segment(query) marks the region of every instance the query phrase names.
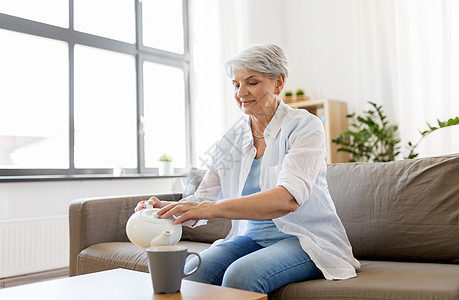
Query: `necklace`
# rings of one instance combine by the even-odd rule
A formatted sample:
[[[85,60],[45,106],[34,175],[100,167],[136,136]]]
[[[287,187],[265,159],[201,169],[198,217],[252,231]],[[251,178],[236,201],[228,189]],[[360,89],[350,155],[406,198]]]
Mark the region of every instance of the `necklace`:
[[[252,133],[252,135],[256,138],[260,139],[264,139],[264,136],[258,136]]]

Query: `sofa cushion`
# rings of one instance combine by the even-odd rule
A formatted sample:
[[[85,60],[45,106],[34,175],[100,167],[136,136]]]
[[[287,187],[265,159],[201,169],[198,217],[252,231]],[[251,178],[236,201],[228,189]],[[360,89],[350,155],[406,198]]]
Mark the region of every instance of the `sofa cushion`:
[[[381,261],[361,261],[362,265],[361,269],[356,278],[338,281],[318,280],[309,281],[290,284],[274,292],[271,299],[338,299],[342,300],[361,299],[441,299],[448,300],[459,299],[459,269],[457,265],[449,264],[421,263],[416,263]]]
[[[131,243],[127,242],[108,242],[93,245],[81,251],[77,258],[77,266],[76,275],[84,274],[119,268],[148,272],[148,260],[145,251]],[[181,241],[177,244],[187,247],[189,251],[198,253],[208,248],[210,244],[194,242]]]
[[[128,242],[110,242],[106,243],[101,243],[93,245],[81,251],[77,258],[77,275],[90,273],[119,268],[148,272],[147,258],[144,252],[139,248],[133,244]]]
[[[389,259],[416,261],[431,261],[459,263],[459,153],[445,156],[383,163],[353,163],[329,165],[327,176],[330,192],[338,213],[347,231],[356,258]]]

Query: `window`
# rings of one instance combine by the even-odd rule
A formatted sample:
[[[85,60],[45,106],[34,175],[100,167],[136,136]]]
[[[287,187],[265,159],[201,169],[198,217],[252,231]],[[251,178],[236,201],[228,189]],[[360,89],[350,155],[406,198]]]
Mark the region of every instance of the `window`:
[[[144,92],[145,114],[144,131],[145,129],[145,158],[147,167],[157,167],[159,162],[157,158],[165,152],[172,156],[177,158],[173,164],[184,167],[186,165],[185,122],[186,117],[185,108],[183,101],[185,92],[184,79],[184,73],[181,69],[149,62],[144,62],[144,77],[145,87]],[[162,130],[157,130],[158,124],[161,124]]]
[[[74,58],[75,64],[74,104],[75,168],[135,168],[137,163],[136,154],[136,108],[135,61],[133,56],[84,46],[76,45]]]
[[[69,1],[55,0],[42,0],[38,1],[34,0],[2,0],[0,7],[0,13],[14,16],[39,22],[64,28],[68,28],[69,24]]]
[[[182,10],[182,0],[143,0],[144,17],[143,18],[143,43],[147,46],[177,53],[184,53],[184,41],[181,37],[183,36],[183,25],[182,27],[179,21],[183,19]],[[167,17],[163,17],[165,12],[167,12]]]
[[[111,0],[74,0],[74,29],[78,31],[109,38],[133,44],[135,43],[135,7],[132,0],[119,0],[115,1]],[[179,26],[181,25],[180,20],[178,20]]]
[[[0,81],[2,86],[0,90],[0,168],[12,169],[45,168],[54,168],[63,169],[69,167],[68,152],[69,147],[68,114],[68,83],[68,49],[67,44],[63,42],[0,29],[0,38],[2,45],[0,52]]]
[[[189,88],[189,59],[187,29],[187,0],[120,0],[115,2],[107,0],[41,0],[39,5],[31,0],[2,1],[0,9],[0,81],[2,85],[0,89],[0,176],[35,175],[119,174],[119,170],[128,175],[157,173],[159,155],[166,153],[174,158],[174,168],[181,172],[190,165],[191,149],[189,142],[190,133]]]

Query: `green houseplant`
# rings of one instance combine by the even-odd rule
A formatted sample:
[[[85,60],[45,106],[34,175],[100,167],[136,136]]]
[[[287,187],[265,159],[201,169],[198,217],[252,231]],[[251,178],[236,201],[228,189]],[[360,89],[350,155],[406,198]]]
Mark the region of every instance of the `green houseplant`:
[[[377,162],[392,161],[400,152],[399,140],[397,132],[398,126],[389,124],[386,117],[383,112],[382,106],[378,106],[376,103],[368,102],[373,107],[365,112],[364,116],[357,116],[353,113],[346,116],[351,120],[350,125],[351,129],[345,131],[339,134],[337,138],[331,141],[340,146],[336,151],[344,151],[351,154],[350,162]]]
[[[413,144],[410,140],[408,143],[408,148],[410,151],[406,158],[411,159],[416,158],[419,154],[414,151],[415,149],[424,138],[429,134],[439,129],[451,126],[458,125],[459,125],[459,117],[454,117],[456,118],[451,118],[446,121],[441,121],[437,119],[437,122],[438,126],[431,126],[428,122],[427,125],[429,129],[422,131],[420,131],[421,137],[416,144]]]
[[[299,88],[298,88],[295,93],[296,95],[296,101],[302,101],[311,99],[306,95],[303,89]]]
[[[400,140],[398,136],[398,126],[389,124],[383,111],[382,106],[372,102],[367,102],[373,107],[364,112],[364,116],[356,116],[355,113],[347,115],[347,118],[351,120],[350,125],[351,129],[342,132],[332,142],[340,146],[336,151],[343,151],[351,154],[350,162],[380,162],[393,161],[400,153]],[[421,139],[416,143],[408,142],[408,147],[409,153],[404,159],[411,159],[418,156],[415,149],[423,138],[430,133],[441,128],[459,124],[459,116],[444,122],[437,120],[439,125],[434,127],[427,124],[429,129],[421,132]]]
[[[290,90],[286,90],[284,94],[284,102],[286,103],[290,103],[294,101],[293,94],[294,93]]]

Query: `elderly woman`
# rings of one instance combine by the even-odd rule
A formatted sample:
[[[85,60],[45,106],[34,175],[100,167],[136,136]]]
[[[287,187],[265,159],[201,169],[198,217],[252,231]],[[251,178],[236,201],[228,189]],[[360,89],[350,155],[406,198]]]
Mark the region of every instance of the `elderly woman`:
[[[200,225],[216,217],[232,219],[232,228],[226,239],[217,242],[201,254],[202,262],[200,269],[187,279],[218,285],[264,293],[268,293],[290,283],[320,278],[333,279],[343,279],[355,277],[359,263],[354,257],[344,228],[337,214],[328,190],[326,178],[326,148],[324,130],[320,120],[305,110],[292,109],[281,101],[280,95],[288,75],[288,63],[283,51],[275,45],[253,45],[226,62],[225,69],[233,84],[236,103],[247,117],[247,121],[232,128],[226,133],[217,145],[211,165],[195,194],[176,203],[160,201],[153,197],[148,201],[155,206],[162,208],[158,213],[163,217],[178,216],[176,223]],[[189,270],[194,268],[197,262],[192,259],[185,267]],[[135,210],[144,209],[144,202],[140,202]]]

